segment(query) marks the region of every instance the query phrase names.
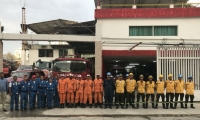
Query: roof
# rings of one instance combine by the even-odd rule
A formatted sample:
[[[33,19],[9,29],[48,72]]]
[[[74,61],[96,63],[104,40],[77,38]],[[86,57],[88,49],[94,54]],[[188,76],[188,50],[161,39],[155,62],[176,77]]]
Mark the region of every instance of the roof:
[[[89,34],[94,36],[95,34],[95,27],[96,21],[90,21],[78,23],[79,22],[74,21],[59,19],[55,20],[47,21],[37,23],[29,24],[28,25],[28,29],[29,29],[37,34],[64,34],[75,35],[79,35],[84,34],[82,35]]]
[[[86,59],[80,58],[58,58],[54,60],[57,61],[63,61],[67,60],[76,61],[88,61]]]
[[[141,4],[145,5],[146,4],[147,6],[140,6],[137,8],[146,8],[144,7],[148,8],[153,7],[153,8],[158,7],[170,7],[168,6],[159,6],[159,4],[169,4],[169,5],[171,4],[171,0],[98,0],[94,0],[95,4],[95,6],[98,6],[99,2],[100,1],[102,2],[100,3],[102,7],[103,8],[131,8],[133,7],[129,4],[136,4],[136,5]],[[189,1],[190,0],[172,0],[172,3],[183,3],[181,2],[185,3]],[[120,5],[118,6],[112,6],[113,5],[115,4],[121,4],[121,7]],[[149,5],[149,7],[148,4],[156,4],[152,6]],[[125,7],[126,6],[123,4],[129,5]],[[108,6],[106,6],[104,5],[108,5]],[[133,2],[135,1],[135,3]],[[110,7],[109,5],[111,5]]]

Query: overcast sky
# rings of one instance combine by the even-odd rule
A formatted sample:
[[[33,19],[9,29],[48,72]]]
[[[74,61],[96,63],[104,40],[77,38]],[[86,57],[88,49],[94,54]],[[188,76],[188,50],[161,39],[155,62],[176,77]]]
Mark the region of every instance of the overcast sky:
[[[0,17],[1,25],[4,26],[4,33],[19,33],[20,30],[21,32],[20,23],[21,25],[22,15],[21,8],[26,2],[26,12],[27,24],[35,23],[57,19],[63,19],[81,22],[85,21],[94,20],[94,8],[95,10],[94,0],[0,0]],[[21,46],[21,42],[9,42],[3,41],[4,47],[4,53],[5,53],[9,52],[14,53],[17,48]]]

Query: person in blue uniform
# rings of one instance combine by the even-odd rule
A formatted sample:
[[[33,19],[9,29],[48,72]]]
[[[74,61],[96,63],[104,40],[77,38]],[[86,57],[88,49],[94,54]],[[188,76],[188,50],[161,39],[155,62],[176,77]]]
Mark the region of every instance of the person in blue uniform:
[[[20,85],[17,81],[17,76],[14,76],[13,79],[14,80],[9,83],[9,91],[11,99],[10,100],[10,110],[13,111],[14,110],[14,106],[15,106],[15,110],[19,110],[18,106],[19,104],[19,85]]]
[[[47,104],[47,96],[45,94],[44,99],[44,108],[46,108]],[[49,77],[47,76],[45,76],[44,79],[46,82],[47,84],[49,80]]]
[[[54,108],[59,108],[59,103],[60,103],[58,89],[57,90],[58,82],[59,79],[57,74],[55,77],[55,79],[53,79],[53,83],[55,87],[55,95],[53,99],[54,99]]]
[[[112,109],[113,94],[114,93],[115,85],[113,79],[111,79],[111,74],[109,71],[107,74],[107,79],[105,79],[103,83],[104,91],[105,105],[105,109],[109,106],[110,109]]]
[[[35,108],[36,99],[37,89],[36,76],[34,75],[33,74],[32,79],[30,82],[30,86],[29,88],[30,94],[30,98],[29,100],[30,110],[36,109]]]
[[[24,75],[23,79],[24,80],[20,82],[20,93],[21,97],[20,95],[21,98],[20,103],[20,107],[21,111],[26,110],[27,110],[28,97],[28,93],[30,84],[27,80],[27,75]]]
[[[37,88],[38,100],[38,105],[37,106],[39,110],[42,106],[43,110],[45,107],[44,100],[45,102],[45,94],[46,86],[47,82],[44,80],[44,76],[41,76],[40,81],[39,79]]]
[[[53,82],[52,84],[52,79],[50,78],[48,83],[47,84],[46,90],[47,102],[48,109],[51,109],[52,107],[53,96],[55,96],[55,86]]]

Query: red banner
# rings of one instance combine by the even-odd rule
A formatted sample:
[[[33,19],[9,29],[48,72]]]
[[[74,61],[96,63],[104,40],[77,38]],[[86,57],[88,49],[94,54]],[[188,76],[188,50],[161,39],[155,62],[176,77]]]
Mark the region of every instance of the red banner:
[[[181,18],[188,17],[200,17],[200,8],[140,8],[136,9],[126,8],[117,8],[115,9],[96,9],[95,12],[95,17],[96,19],[109,18],[172,18],[183,17]]]

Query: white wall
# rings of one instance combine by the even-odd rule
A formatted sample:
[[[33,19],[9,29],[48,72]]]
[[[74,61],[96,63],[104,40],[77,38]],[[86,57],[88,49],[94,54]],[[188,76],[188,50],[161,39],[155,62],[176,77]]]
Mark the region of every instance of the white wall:
[[[59,58],[59,53],[58,49],[54,49],[53,52],[53,57],[37,57],[40,56],[38,54],[38,52],[39,54],[38,49],[34,50],[29,50],[29,60],[27,64],[28,65],[32,65],[33,63],[34,62],[38,60],[39,59],[41,59],[43,61],[49,61],[53,60],[57,58]]]
[[[119,41],[119,42],[126,41],[130,41],[131,38],[136,39],[134,42],[141,42],[143,38],[144,39],[161,39],[165,38],[172,39],[182,39],[180,38],[187,39],[200,39],[199,30],[200,32],[200,18],[168,18],[152,19],[148,19],[144,18],[146,19],[98,19],[97,23],[100,23],[101,25],[101,33],[102,41],[106,41],[107,40],[102,38],[107,38],[111,39],[116,42]],[[159,26],[157,25],[167,26],[171,26],[173,25],[178,26],[178,36],[129,36],[129,26]],[[116,47],[114,46],[109,46],[103,45],[103,49],[106,50],[110,49],[115,50],[119,50],[123,49],[126,50],[130,48],[130,46],[134,46],[134,44],[125,45],[122,47],[123,45],[119,46],[117,43]],[[147,49],[156,50],[156,48],[154,47],[141,47],[139,46],[134,49],[144,50]],[[114,39],[117,38],[119,39]]]

